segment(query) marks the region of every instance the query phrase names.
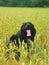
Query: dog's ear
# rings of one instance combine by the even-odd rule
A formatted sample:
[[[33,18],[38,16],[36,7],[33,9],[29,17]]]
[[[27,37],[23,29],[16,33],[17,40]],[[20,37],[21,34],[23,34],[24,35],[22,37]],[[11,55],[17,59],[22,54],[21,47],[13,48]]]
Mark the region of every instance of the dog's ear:
[[[27,22],[24,22],[21,27],[21,30],[24,30],[26,23]]]
[[[35,37],[36,31],[35,27],[32,27],[32,33],[33,37]]]
[[[29,23],[31,26],[31,28],[34,28],[34,23],[33,25],[30,21]]]

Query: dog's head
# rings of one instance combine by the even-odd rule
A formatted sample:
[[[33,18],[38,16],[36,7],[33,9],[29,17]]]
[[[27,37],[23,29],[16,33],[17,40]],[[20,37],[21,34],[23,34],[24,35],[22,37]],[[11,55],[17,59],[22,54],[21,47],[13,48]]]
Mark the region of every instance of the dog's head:
[[[23,24],[21,28],[22,34],[23,35],[27,36],[25,37],[29,37],[33,36],[34,38],[36,31],[33,24],[30,22],[26,22],[24,23]]]

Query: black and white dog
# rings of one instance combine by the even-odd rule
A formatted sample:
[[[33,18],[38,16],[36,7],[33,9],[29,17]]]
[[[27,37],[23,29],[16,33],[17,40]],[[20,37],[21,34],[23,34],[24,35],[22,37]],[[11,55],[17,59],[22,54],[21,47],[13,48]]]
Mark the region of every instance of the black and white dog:
[[[22,46],[22,42],[23,40],[25,44],[27,44],[28,53],[29,51],[30,43],[29,45],[31,39],[32,42],[33,40],[34,42],[35,33],[36,35],[36,30],[34,26],[31,22],[26,22],[22,24],[20,31],[19,31],[15,34],[10,37],[10,41],[7,45],[8,47],[10,43],[13,42],[14,42],[14,44],[18,46],[19,49],[19,44],[20,46],[18,38],[19,39],[20,39],[21,44]]]

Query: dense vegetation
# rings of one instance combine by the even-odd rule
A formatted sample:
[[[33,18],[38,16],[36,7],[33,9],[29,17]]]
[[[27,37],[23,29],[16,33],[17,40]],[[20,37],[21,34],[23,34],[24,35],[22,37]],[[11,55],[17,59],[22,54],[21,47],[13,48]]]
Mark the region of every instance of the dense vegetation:
[[[49,7],[49,0],[0,0],[0,6],[10,6],[13,7],[11,6],[16,7]]]
[[[11,8],[7,7],[9,8],[5,7],[0,7],[0,65],[49,65],[49,9],[47,8]],[[31,54],[29,51],[30,59],[27,58],[27,54],[28,54],[24,49],[23,45],[21,49],[21,47],[17,50],[20,51],[21,55],[20,60],[18,63],[15,59],[14,56],[15,55],[13,51],[14,49],[18,49],[16,48],[15,47],[15,46],[11,44],[10,47],[10,48],[9,50],[6,46],[6,44],[12,34],[15,34],[17,31],[18,33],[18,31],[20,28],[23,22],[25,22],[29,21],[33,23],[36,29],[36,34],[34,42],[32,46],[32,49],[31,48],[30,51],[32,50],[32,52]],[[10,54],[8,54],[10,55],[6,54],[8,50],[9,51],[10,49]],[[24,42],[23,43],[24,45]]]

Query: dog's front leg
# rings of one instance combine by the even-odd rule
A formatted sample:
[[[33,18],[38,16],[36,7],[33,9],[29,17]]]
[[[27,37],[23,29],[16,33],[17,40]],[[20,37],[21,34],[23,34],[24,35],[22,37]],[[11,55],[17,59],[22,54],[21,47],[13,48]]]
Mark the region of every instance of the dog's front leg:
[[[19,49],[19,42],[17,38],[16,40],[16,44],[18,47]]]
[[[29,53],[29,46],[30,46],[27,42],[27,50]]]

